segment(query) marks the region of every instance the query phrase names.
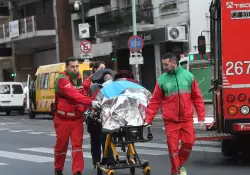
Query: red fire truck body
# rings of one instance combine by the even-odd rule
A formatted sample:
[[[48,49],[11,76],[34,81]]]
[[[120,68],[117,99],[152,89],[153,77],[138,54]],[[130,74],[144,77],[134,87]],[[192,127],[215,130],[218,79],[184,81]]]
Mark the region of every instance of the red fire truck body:
[[[250,134],[250,66],[250,0],[213,0],[210,7],[210,15],[211,21],[210,25],[211,29],[211,51],[213,78],[212,76],[214,110],[215,122],[217,133],[209,137],[212,139],[222,139],[222,151],[225,156],[231,156],[240,151],[249,150]]]

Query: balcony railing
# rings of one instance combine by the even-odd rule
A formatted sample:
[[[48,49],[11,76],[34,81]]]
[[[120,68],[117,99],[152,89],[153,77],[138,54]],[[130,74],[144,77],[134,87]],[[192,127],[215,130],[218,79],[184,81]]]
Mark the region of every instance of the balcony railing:
[[[34,32],[40,29],[41,30],[49,30],[53,29],[53,25],[52,23],[48,24],[45,24],[41,25],[41,22],[37,21],[36,16],[31,16],[26,18],[20,19],[18,20],[19,34],[19,35],[23,34],[27,34],[31,32]],[[0,39],[5,39],[10,37],[9,30],[9,25],[1,25],[0,28]]]
[[[126,28],[130,28],[132,25],[132,7],[130,6],[131,7],[122,8],[114,10],[112,10],[109,12],[97,15],[98,25],[98,32],[109,31],[113,31],[126,30]],[[137,24],[152,24],[154,23],[153,14],[153,7],[152,5],[146,6],[145,5],[141,6],[142,5],[137,5],[136,8],[136,18]]]

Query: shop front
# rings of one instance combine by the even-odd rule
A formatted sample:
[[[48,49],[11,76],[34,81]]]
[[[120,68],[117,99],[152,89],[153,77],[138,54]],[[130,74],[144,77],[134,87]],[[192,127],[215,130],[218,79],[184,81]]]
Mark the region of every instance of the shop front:
[[[138,34],[144,41],[144,48],[142,49],[142,53],[144,60],[144,64],[140,65],[140,78],[142,85],[152,92],[153,92],[155,84],[156,78],[156,73],[155,58],[157,53],[158,55],[159,50],[155,51],[155,46],[160,44],[160,43],[165,41],[165,28],[158,28],[160,29],[155,29],[151,30],[138,32]],[[132,70],[131,64],[130,66],[129,64],[129,60],[130,52],[128,48],[128,39],[132,36],[132,32],[127,34],[123,34],[116,38],[113,38],[113,46],[115,47],[117,56],[117,62],[118,70],[126,69],[128,70]]]

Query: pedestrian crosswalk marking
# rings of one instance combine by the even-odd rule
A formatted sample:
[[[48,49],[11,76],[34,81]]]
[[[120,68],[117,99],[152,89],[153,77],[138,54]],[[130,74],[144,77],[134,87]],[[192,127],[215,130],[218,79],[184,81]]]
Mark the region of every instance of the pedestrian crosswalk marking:
[[[6,125],[14,125],[18,123],[10,122],[0,122],[0,125],[3,125],[1,126]]]
[[[54,154],[54,149],[52,148],[40,147],[37,147],[33,148],[22,148],[18,150],[27,151],[41,153]],[[83,152],[85,158],[92,158],[91,153],[89,152]],[[67,156],[71,156],[71,152],[69,149],[67,152]]]
[[[54,158],[52,157],[39,156],[35,155],[26,154],[14,152],[2,151],[0,151],[0,157],[2,157],[12,159],[22,160],[27,161],[39,163],[53,162],[54,160]]]
[[[17,152],[0,151],[0,158],[3,157],[3,158],[20,160],[38,163],[50,163],[54,161],[54,151],[53,147],[48,148],[46,147],[32,147],[30,148],[19,148]],[[147,142],[149,143],[135,143],[135,147],[138,154],[141,155],[155,156],[164,155],[168,155],[167,143],[151,143]],[[214,144],[211,140],[210,142],[206,142],[202,143],[204,145],[199,145],[193,147],[193,152],[202,152],[204,151],[214,153],[220,153],[221,151],[219,147],[218,149],[218,143],[220,142],[214,142]],[[92,159],[90,148],[90,144],[85,144],[81,147],[83,147],[83,152],[84,158],[88,159]],[[67,157],[66,161],[71,159],[71,145],[69,145],[69,148],[67,153],[68,159]],[[122,151],[119,146],[116,151],[119,153],[119,157],[124,157],[124,154],[120,154],[123,152]],[[10,165],[8,164],[0,161],[0,165],[4,166],[5,165]],[[209,144],[213,146],[215,147],[209,147],[205,144]],[[35,154],[40,154],[41,155],[37,155]],[[43,155],[45,156],[40,156]]]
[[[162,155],[166,155],[169,153],[166,151],[156,150],[140,149],[136,149],[136,151],[138,154],[149,155],[157,156]],[[35,148],[23,148],[19,150],[26,151],[36,152],[52,154],[54,153],[54,149],[52,148],[39,147]],[[84,157],[88,158],[92,158],[90,153],[88,152],[84,152]],[[90,145],[83,145],[83,150],[85,149],[89,149],[90,147]],[[71,150],[68,150],[67,155],[70,156],[71,154]],[[118,147],[117,152],[122,153],[121,148],[120,150]]]
[[[51,133],[46,135],[52,136],[56,136],[56,134],[55,133]],[[88,135],[84,135],[83,138],[86,138],[84,139],[89,138],[91,137]]]
[[[8,128],[0,128],[0,131],[4,131],[9,130]]]
[[[10,164],[2,163],[0,161],[0,166],[3,165],[8,165]]]
[[[34,130],[10,130],[9,132],[17,133],[22,132],[32,132]]]
[[[34,135],[47,135],[55,137],[56,136],[55,132],[46,132],[42,131],[26,130],[20,130],[22,129],[18,130],[11,130],[8,128],[0,128],[0,131],[5,131],[13,133],[21,133],[23,132]],[[91,137],[88,135],[83,135],[85,136],[82,138],[86,139]]]
[[[36,135],[40,134],[44,134],[48,132],[27,132],[30,134]]]

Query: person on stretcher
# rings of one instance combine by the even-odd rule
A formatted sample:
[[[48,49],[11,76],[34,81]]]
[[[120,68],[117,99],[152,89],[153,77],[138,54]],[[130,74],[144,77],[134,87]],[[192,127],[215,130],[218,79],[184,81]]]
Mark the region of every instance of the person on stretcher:
[[[149,98],[151,97],[151,93],[146,89],[140,85],[135,81],[132,73],[123,69],[122,71],[118,72],[114,77],[114,81],[107,84],[99,91],[94,101],[97,101],[101,107],[101,114],[100,114],[102,125],[102,130],[105,132],[113,132],[123,126],[129,125],[132,126],[139,126],[143,125],[145,118],[145,110],[148,104]]]

